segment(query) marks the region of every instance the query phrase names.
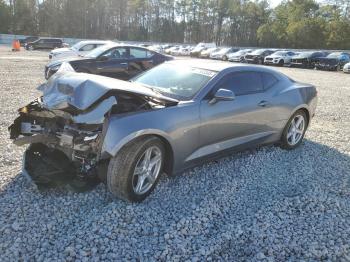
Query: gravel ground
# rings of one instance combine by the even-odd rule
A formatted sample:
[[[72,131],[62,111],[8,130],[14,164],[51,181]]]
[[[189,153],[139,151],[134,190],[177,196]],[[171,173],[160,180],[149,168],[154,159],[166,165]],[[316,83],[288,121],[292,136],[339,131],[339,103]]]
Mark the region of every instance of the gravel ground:
[[[14,146],[8,138],[7,128],[15,117],[17,108],[29,102],[39,94],[35,89],[43,80],[43,69],[48,54],[44,52],[29,52],[11,53],[5,48],[0,48],[1,127],[0,184],[0,261],[28,260],[33,261],[47,261],[152,260],[179,260],[280,261],[321,260],[350,261],[350,80],[350,76],[343,73],[284,68],[277,68],[296,80],[317,85],[319,93],[319,103],[317,113],[307,134],[304,144],[294,151],[288,152],[275,147],[266,147],[237,154],[204,165],[172,178],[163,177],[154,193],[142,204],[129,204],[111,197],[103,184],[88,193],[74,193],[64,189],[55,189],[39,192],[20,175],[22,154],[24,149]]]

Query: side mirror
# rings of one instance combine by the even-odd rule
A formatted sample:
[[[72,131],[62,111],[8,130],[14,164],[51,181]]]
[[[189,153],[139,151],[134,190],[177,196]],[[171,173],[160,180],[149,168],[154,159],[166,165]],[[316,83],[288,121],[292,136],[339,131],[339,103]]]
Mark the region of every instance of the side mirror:
[[[109,60],[109,57],[104,55],[98,58],[100,59],[97,60],[101,61],[105,61]]]
[[[213,98],[209,101],[209,104],[214,104],[219,101],[233,101],[235,99],[235,95],[233,91],[225,89],[218,89],[215,94]]]

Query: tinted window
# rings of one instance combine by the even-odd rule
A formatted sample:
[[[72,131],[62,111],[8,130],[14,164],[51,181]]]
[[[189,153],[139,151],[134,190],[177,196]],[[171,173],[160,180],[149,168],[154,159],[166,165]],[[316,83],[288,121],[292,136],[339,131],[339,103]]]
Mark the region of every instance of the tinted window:
[[[145,49],[134,48],[130,48],[130,57],[135,58],[148,58],[152,56],[154,54],[150,51]]]
[[[261,74],[262,78],[263,84],[265,90],[271,87],[277,83],[278,81],[272,74],[268,73],[263,73]]]
[[[108,57],[112,59],[123,59],[128,58],[127,49],[124,47],[119,47],[117,48],[113,48],[105,53],[103,55]]]
[[[257,72],[243,72],[241,73],[235,73],[226,77],[220,86],[220,88],[228,89],[234,92],[236,96],[241,95],[245,95],[251,93],[263,91],[263,86],[261,74]]]

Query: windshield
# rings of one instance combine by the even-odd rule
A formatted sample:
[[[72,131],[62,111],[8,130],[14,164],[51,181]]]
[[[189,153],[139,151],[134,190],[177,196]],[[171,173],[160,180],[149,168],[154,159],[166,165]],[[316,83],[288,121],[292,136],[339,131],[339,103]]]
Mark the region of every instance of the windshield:
[[[75,44],[70,48],[74,50],[79,50],[82,46],[84,43],[83,42],[79,42]]]
[[[259,49],[257,50],[256,50],[250,53],[250,54],[254,55],[258,55],[262,54],[265,50],[266,49]]]
[[[251,51],[252,50],[242,50],[238,51],[232,54],[235,55],[243,55]]]
[[[287,54],[287,51],[278,51],[274,53],[273,54],[273,55],[282,56]]]
[[[311,55],[315,53],[313,52],[303,52],[299,54],[298,57],[308,57],[313,56]]]
[[[93,50],[84,56],[87,57],[92,58],[96,58],[98,57],[106,51],[113,47],[113,45],[103,45]]]
[[[216,73],[216,72],[208,70],[196,68],[188,67],[180,67],[176,65],[168,64],[162,64],[138,76],[130,81],[134,82],[139,83],[145,86],[149,87],[154,91],[162,94],[169,97],[184,101],[191,100],[198,91],[205,86],[208,82]]]
[[[336,53],[332,53],[327,56],[327,58],[337,58],[342,54],[337,52]]]
[[[231,48],[224,48],[220,50],[217,52],[221,54],[227,53],[230,49]]]

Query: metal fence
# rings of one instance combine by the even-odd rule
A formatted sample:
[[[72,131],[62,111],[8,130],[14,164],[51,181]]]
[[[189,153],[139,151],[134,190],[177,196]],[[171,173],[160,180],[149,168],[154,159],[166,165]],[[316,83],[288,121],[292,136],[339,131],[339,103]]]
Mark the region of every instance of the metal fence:
[[[18,35],[4,34],[0,34],[0,44],[3,45],[11,45],[13,41],[13,40],[22,39],[29,36],[25,35]],[[73,45],[78,42],[86,39],[68,38],[59,38],[63,40],[63,42],[70,44],[68,45]]]
[[[22,39],[29,36],[25,35],[20,35],[4,34],[0,34],[0,45],[11,45],[13,41],[14,40],[18,39]],[[142,44],[155,45],[162,44],[166,44],[168,43],[153,42],[149,42],[127,41],[120,41],[116,39],[112,40],[111,41],[127,44],[131,44],[136,45]],[[56,37],[54,38],[59,38],[63,40],[63,41],[71,46],[80,41],[87,40],[93,40],[91,39],[67,38],[64,38]],[[338,50],[316,49],[304,49],[284,48],[286,49],[296,51],[296,52],[318,50],[323,50],[331,52],[335,52],[337,51],[350,53],[350,50]],[[240,49],[244,49],[248,48],[252,49],[263,48],[261,47],[245,47],[235,46]],[[177,45],[183,45],[185,46],[190,44],[173,43],[170,43],[168,44]],[[271,48],[274,49],[285,49],[283,48]],[[191,45],[195,47],[195,44]]]

